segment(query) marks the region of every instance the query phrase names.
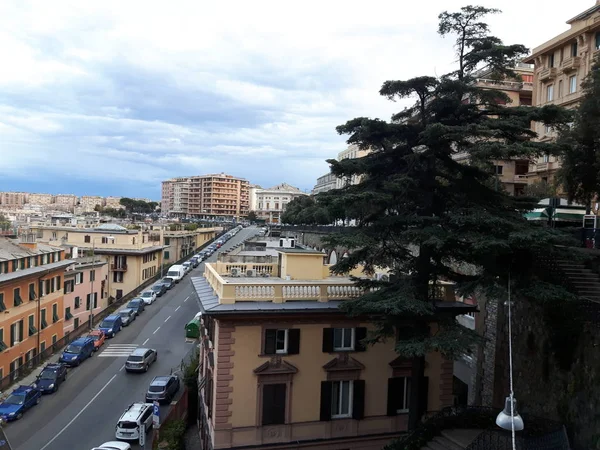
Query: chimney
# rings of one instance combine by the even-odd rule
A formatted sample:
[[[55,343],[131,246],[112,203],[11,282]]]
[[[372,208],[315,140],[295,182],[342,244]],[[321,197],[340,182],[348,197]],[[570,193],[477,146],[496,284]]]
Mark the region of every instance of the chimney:
[[[37,250],[37,242],[35,233],[27,232],[29,233],[23,233],[19,235],[19,241],[18,243],[21,247],[33,250]]]

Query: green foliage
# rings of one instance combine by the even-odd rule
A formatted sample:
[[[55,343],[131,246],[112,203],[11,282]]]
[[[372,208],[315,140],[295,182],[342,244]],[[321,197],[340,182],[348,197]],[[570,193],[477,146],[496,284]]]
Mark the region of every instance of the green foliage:
[[[189,388],[195,392],[197,391],[198,375],[199,363],[199,353],[195,352],[190,361],[184,364],[183,369],[183,380],[185,385]]]
[[[526,186],[524,191],[525,195],[538,199],[541,199],[555,197],[557,196],[557,188],[555,184],[552,184],[545,181],[538,181],[540,182],[535,182]]]
[[[455,13],[444,12],[440,16],[439,34],[456,36],[457,70],[437,78],[425,76],[403,81],[385,81],[379,93],[391,100],[416,99],[415,105],[393,116],[391,121],[358,117],[337,128],[339,133],[350,135],[347,142],[372,151],[361,159],[329,160],[333,174],[341,178],[358,177],[359,183],[318,195],[317,202],[303,198],[288,206],[283,222],[306,223],[315,215],[305,212],[328,208],[329,220],[341,217],[354,220],[357,225],[327,239],[330,246],[351,249],[349,257],[340,259],[332,270],[341,275],[362,264],[369,275],[379,267],[389,267],[393,275],[389,281],[355,280],[368,293],[344,306],[349,315],[368,315],[378,326],[369,341],[376,342],[403,332],[395,350],[404,357],[421,356],[431,351],[439,351],[451,359],[469,351],[479,338],[474,332],[459,325],[451,314],[438,309],[430,286],[440,281],[453,281],[461,294],[480,294],[505,299],[508,274],[512,274],[513,290],[528,289],[536,279],[533,269],[537,251],[552,258],[563,238],[558,232],[536,226],[524,219],[523,214],[535,207],[537,199],[512,196],[496,187],[494,172],[489,170],[490,160],[531,159],[547,154],[560,154],[561,146],[555,143],[531,141],[537,135],[529,128],[532,120],[562,128],[570,115],[559,107],[506,107],[507,96],[499,90],[477,87],[475,71],[484,68],[500,78],[515,75],[511,68],[528,51],[522,45],[504,45],[501,40],[490,35],[482,17],[498,10],[468,6]],[[452,159],[456,153],[466,153],[471,164],[462,164]],[[433,320],[439,324],[438,330],[433,335],[424,324]]]
[[[281,222],[288,224],[317,224],[324,225],[332,223],[334,220],[332,216],[331,211],[324,207],[319,205],[312,196],[301,196],[295,198],[287,204],[284,214],[282,215]]]
[[[172,231],[176,231],[180,230],[181,226],[178,224],[170,224],[169,226],[169,230]]]
[[[100,205],[96,205],[93,211],[97,211],[101,214],[106,215],[113,217],[123,218],[127,216],[127,213],[125,209],[108,207],[101,207]]]
[[[199,227],[199,225],[195,223],[188,223],[184,225],[184,230],[189,231],[194,231],[198,229]]]
[[[581,101],[575,113],[572,127],[564,127],[560,129],[559,141],[563,146],[562,166],[558,173],[558,178],[567,192],[569,200],[579,202],[587,207],[589,213],[593,199],[600,194],[600,129],[598,125],[600,121],[600,61],[597,57],[590,72],[582,84],[583,94]]]
[[[253,222],[257,220],[257,215],[255,211],[250,211],[247,216],[246,219],[249,221]]]
[[[166,450],[185,450],[185,440],[186,424],[184,420],[170,420],[160,427],[160,441],[157,447]]]
[[[10,229],[11,227],[11,223],[8,219],[4,214],[0,213],[0,230],[1,230],[5,231]]]
[[[120,204],[125,207],[127,213],[132,214],[149,214],[155,212],[158,202],[146,202],[142,200],[136,200],[128,198],[120,198]]]

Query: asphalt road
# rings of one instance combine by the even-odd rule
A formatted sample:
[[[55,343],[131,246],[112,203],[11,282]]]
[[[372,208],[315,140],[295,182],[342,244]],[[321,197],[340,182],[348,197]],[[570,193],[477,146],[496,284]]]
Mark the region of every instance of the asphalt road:
[[[199,310],[198,302],[190,281],[191,277],[203,276],[204,266],[203,262],[172,289],[151,305],[129,326],[124,328],[115,338],[106,341],[101,350],[79,367],[70,370],[66,381],[55,394],[45,395],[40,404],[27,412],[21,420],[8,424],[3,428],[14,450],[88,450],[114,438],[115,426],[121,414],[130,403],[143,401],[148,385],[154,376],[166,375],[180,368],[181,361],[192,349],[194,344],[185,341],[185,325]],[[140,346],[157,349],[159,359],[150,368],[147,373],[129,374],[123,369],[128,350]],[[256,228],[244,228],[220,250],[226,250],[256,232]],[[161,417],[166,413],[167,406],[161,406]],[[216,253],[209,258],[208,262],[216,260]]]

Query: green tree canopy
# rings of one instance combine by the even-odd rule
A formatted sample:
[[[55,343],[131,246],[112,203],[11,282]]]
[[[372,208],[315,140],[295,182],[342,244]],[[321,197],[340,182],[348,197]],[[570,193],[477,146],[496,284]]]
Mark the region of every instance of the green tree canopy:
[[[284,214],[282,215],[281,222],[288,224],[318,224],[325,225],[333,222],[332,216],[330,211],[316,202],[314,197],[306,195],[307,196],[300,196],[295,198],[287,204]]]
[[[137,200],[129,198],[120,198],[120,204],[125,207],[126,211],[130,214],[149,214],[155,212],[156,207],[158,206],[158,202],[146,202],[142,200]]]
[[[246,217],[247,220],[252,222],[257,220],[257,215],[255,211],[249,211],[248,215]]]
[[[563,127],[560,131],[559,143],[563,144],[564,153],[562,157],[562,166],[558,173],[558,178],[566,190],[569,200],[578,202],[585,205],[589,214],[592,202],[600,193],[600,61],[597,57],[590,72],[582,84],[583,94],[581,101],[575,112],[572,127]]]
[[[557,126],[569,119],[564,110],[555,106],[542,107],[502,106],[510,100],[502,91],[479,88],[474,81],[478,69],[489,69],[498,78],[516,76],[512,69],[528,50],[521,45],[505,45],[500,39],[490,36],[483,17],[499,11],[476,6],[466,6],[458,12],[439,14],[439,35],[456,37],[457,70],[440,77],[423,76],[403,81],[385,81],[379,93],[390,100],[416,99],[414,106],[395,114],[390,121],[360,117],[338,127],[338,132],[349,136],[347,142],[372,151],[361,159],[329,160],[332,172],[340,178],[359,176],[358,184],[321,194],[316,205],[309,199],[300,199],[289,205],[287,213],[294,218],[312,208],[324,206],[355,220],[356,226],[329,238],[329,245],[351,249],[350,257],[339,259],[333,270],[342,275],[361,263],[370,274],[378,267],[391,268],[390,281],[356,280],[357,285],[366,288],[378,288],[347,304],[348,313],[368,315],[379,326],[372,342],[401,333],[395,350],[404,357],[422,356],[431,351],[439,351],[453,359],[471,347],[477,338],[476,334],[457,323],[453,313],[444,313],[438,306],[436,292],[431,286],[441,281],[454,281],[459,292],[465,294],[481,292],[500,298],[505,296],[509,270],[515,287],[524,292],[537,292],[538,297],[559,298],[566,291],[546,284],[535,278],[532,268],[537,250],[550,255],[562,238],[556,232],[531,225],[522,215],[535,207],[535,199],[510,196],[495,186],[490,160],[527,159],[560,152],[559,145],[532,141],[537,136],[530,128],[531,120]],[[466,151],[472,164],[461,164],[452,157]],[[426,324],[434,319],[440,328],[433,335]]]

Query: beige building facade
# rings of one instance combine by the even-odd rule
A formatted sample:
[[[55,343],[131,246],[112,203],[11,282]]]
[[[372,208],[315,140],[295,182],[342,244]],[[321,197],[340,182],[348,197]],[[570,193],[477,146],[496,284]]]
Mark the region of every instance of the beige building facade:
[[[33,204],[31,205],[47,206],[45,207],[50,206],[53,202],[53,197],[51,194],[37,193],[31,193],[28,197],[28,203]]]
[[[27,203],[29,194],[24,192],[0,192],[0,206],[16,207],[20,207]]]
[[[41,225],[31,227],[40,241],[61,246],[69,251],[73,257],[97,255],[102,256],[107,263],[108,276],[107,281],[107,288],[110,296],[117,299],[135,290],[154,276],[160,273],[160,267],[162,258],[163,240],[162,230],[145,231],[137,230],[129,230],[121,226],[110,224],[105,224],[92,228],[62,226],[45,226]]]
[[[453,364],[435,352],[418,361],[399,358],[395,352],[393,339],[371,346],[364,345],[362,341],[373,326],[363,318],[345,316],[338,307],[347,300],[362,295],[349,277],[332,275],[322,253],[299,248],[281,248],[276,262],[219,262],[206,264],[204,277],[191,279],[201,303],[201,347],[199,380],[200,432],[203,448],[207,450],[237,448],[351,449],[378,450],[416,424],[423,414],[451,405],[453,401],[452,374]],[[359,269],[354,275],[362,275]]]
[[[523,61],[533,64],[535,68],[533,92],[533,102],[534,106],[559,105],[568,108],[575,108],[578,104],[582,94],[581,89],[581,82],[590,71],[594,59],[600,52],[600,2],[596,1],[596,5],[567,21],[570,29],[535,48],[530,56]],[[557,171],[560,167],[560,160],[552,156],[544,156],[532,163],[528,175],[529,182],[544,182],[553,183]],[[534,129],[542,142],[555,139],[555,131],[541,123],[534,123]]]
[[[287,204],[295,198],[308,195],[297,188],[286,183],[281,184],[267,189],[258,189],[254,191],[256,208],[254,210],[258,218],[264,220],[268,223],[281,223],[281,216],[284,212]]]
[[[105,203],[104,198],[100,196],[82,196],[79,201],[79,206],[83,212],[90,212],[94,211],[97,206],[103,207]]]
[[[369,154],[372,150],[364,150],[360,149],[357,145],[353,144],[348,146],[348,148],[339,153],[337,160],[341,161],[345,159],[352,159],[361,158]],[[348,185],[354,185],[360,183],[360,176],[354,174],[350,179],[342,178],[336,178],[336,188],[340,189]]]
[[[249,196],[250,183],[244,179],[222,173],[191,177],[190,182],[190,188],[189,215],[195,217],[212,217],[235,218],[245,217],[248,214],[250,201]]]
[[[337,188],[337,177],[331,173],[328,173],[318,178],[317,177],[317,182],[312,191],[312,195],[316,195],[320,193],[326,192]]]
[[[170,264],[175,262],[186,256],[191,255],[198,249],[215,238],[216,232],[216,228],[199,228],[193,231],[181,230],[165,230],[163,233],[164,244],[163,257],[163,264]]]
[[[187,217],[188,212],[190,183],[190,179],[187,177],[180,177],[167,180],[162,182],[161,199],[161,212],[175,216]]]

